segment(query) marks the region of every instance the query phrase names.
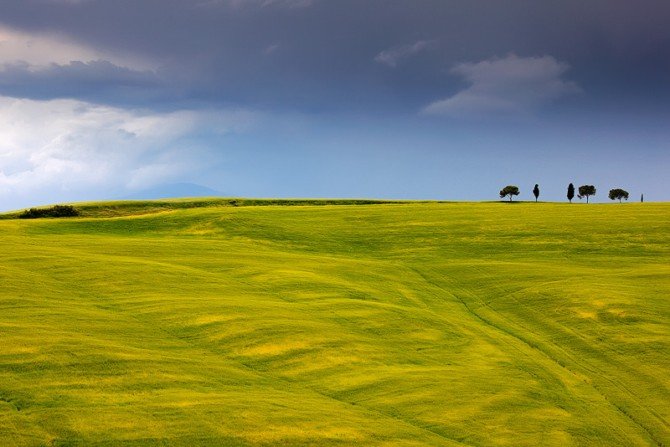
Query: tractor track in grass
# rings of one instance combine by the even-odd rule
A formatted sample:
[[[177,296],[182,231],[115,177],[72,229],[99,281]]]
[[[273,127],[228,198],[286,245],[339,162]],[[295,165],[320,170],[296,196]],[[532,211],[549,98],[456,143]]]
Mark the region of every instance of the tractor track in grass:
[[[635,393],[624,384],[619,381],[615,381],[606,374],[587,360],[577,361],[571,353],[565,351],[562,347],[555,345],[564,355],[580,366],[596,375],[606,378],[610,384],[618,389],[632,398],[636,404],[652,415],[666,428],[670,431],[670,423],[664,419],[652,408],[642,406],[635,398]],[[536,288],[534,287],[527,287],[510,293],[504,296],[511,298],[520,306],[526,308],[529,313],[534,316],[536,323],[551,325],[555,331],[559,331],[571,337],[573,341],[579,343],[579,349],[585,352],[592,351],[587,339],[583,335],[571,328],[559,323],[551,321],[546,322],[544,318],[534,309],[525,305],[514,296],[520,292]],[[658,381],[656,377],[644,373],[634,369],[618,360],[606,355],[604,351],[617,354],[612,347],[602,343],[598,345],[600,349],[596,350],[605,360],[608,365],[616,366],[616,369],[625,371],[632,376],[640,376],[645,378],[645,381],[652,383],[655,388],[663,388],[664,384]],[[521,327],[528,333],[535,333],[528,327],[523,325],[519,322],[515,320],[514,324]],[[500,315],[500,313],[491,308],[487,302],[486,307],[496,314]],[[667,390],[663,390],[666,397],[670,399]]]
[[[517,334],[513,331],[499,325],[472,309],[466,300],[461,297],[458,293],[448,290],[430,278],[418,268],[412,269],[422,277],[429,284],[441,290],[449,296],[456,298],[464,307],[468,313],[486,325],[522,343],[532,350],[539,353],[554,364],[568,372],[574,376],[578,376],[575,372],[561,361],[557,359],[534,343]],[[665,446],[665,443],[649,428],[636,419],[636,417],[619,405],[614,402],[597,386],[591,381],[588,382],[589,386],[619,413],[644,432],[648,438],[652,441],[659,447]],[[620,387],[611,379],[606,376],[602,375],[613,386],[629,396],[634,403],[641,408],[649,411],[637,401],[631,391],[624,387]],[[464,291],[469,295],[473,295],[473,298],[495,315],[499,315],[496,311],[483,301],[470,292]],[[573,358],[571,354],[565,353],[566,356],[574,363],[579,366],[581,363]],[[654,412],[650,412],[655,418],[659,418],[662,424],[667,426],[667,423]],[[593,371],[593,367],[585,369]]]

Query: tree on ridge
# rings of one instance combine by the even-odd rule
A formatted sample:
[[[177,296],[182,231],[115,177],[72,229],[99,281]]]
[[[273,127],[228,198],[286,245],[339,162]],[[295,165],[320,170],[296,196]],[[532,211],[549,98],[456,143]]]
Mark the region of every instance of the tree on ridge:
[[[568,186],[567,193],[567,197],[570,203],[571,203],[575,195],[575,189],[573,184],[571,182]]]
[[[612,200],[619,200],[620,204],[622,199],[624,199],[628,200],[629,196],[628,192],[620,188],[615,188],[617,189],[610,189],[608,197]]]
[[[536,204],[538,199],[538,198],[540,194],[539,184],[535,184],[533,191],[533,193],[535,198]]]
[[[509,201],[512,202],[512,200],[513,196],[517,196],[521,193],[520,192],[518,187],[513,185],[508,185],[501,190],[499,194],[501,199],[507,196],[509,196]]]
[[[594,195],[596,194],[596,190],[595,186],[591,185],[583,185],[578,188],[579,195],[578,193],[578,198],[581,199],[585,197],[587,200],[587,205],[589,202],[589,197]]]

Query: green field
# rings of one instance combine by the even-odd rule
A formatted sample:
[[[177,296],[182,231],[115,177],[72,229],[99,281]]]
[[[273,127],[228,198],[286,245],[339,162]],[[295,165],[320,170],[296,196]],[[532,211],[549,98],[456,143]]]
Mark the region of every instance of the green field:
[[[207,201],[88,204],[81,219],[0,220],[0,446],[243,446],[252,445],[470,446],[670,445],[670,204],[582,204],[424,203],[353,204],[239,202]]]

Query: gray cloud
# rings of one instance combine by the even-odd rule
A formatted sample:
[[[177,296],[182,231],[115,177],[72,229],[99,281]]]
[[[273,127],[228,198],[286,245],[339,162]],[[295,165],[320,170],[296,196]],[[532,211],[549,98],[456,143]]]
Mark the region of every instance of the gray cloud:
[[[108,61],[98,60],[88,62],[74,61],[67,64],[51,64],[44,66],[34,66],[24,62],[8,63],[0,66],[0,95],[23,98],[40,99],[71,98],[88,99],[96,102],[111,103],[136,103],[142,100],[146,101],[153,95],[157,95],[162,85],[157,73],[149,71],[139,71],[115,65]]]
[[[475,63],[462,63],[455,66],[451,72],[464,78],[470,85],[465,89],[448,98],[433,102],[422,110],[429,114],[443,114],[455,116],[466,116],[492,114],[524,114],[534,111],[539,107],[563,96],[580,91],[579,87],[573,82],[562,79],[569,66],[550,56],[534,57],[519,57],[513,54],[503,58],[495,58]]]
[[[41,0],[45,3],[64,4],[75,5],[86,2],[94,1],[96,0]]]
[[[580,100],[604,104],[614,100],[662,105],[670,96],[670,54],[667,50],[670,39],[670,4],[665,0],[595,0],[588,2],[572,0],[490,2],[445,0],[399,0],[391,6],[385,0],[340,0],[331,2],[303,0],[203,0],[181,1],[146,0],[85,1],[73,4],[43,0],[4,0],[0,24],[28,34],[59,36],[100,51],[100,58],[118,65],[129,56],[148,61],[171,88],[152,92],[152,100],[180,109],[187,102],[248,105],[256,107],[309,110],[414,110],[439,98],[449,98],[463,89],[467,79],[443,75],[459,61],[480,61],[511,52],[524,56],[548,54],[571,65],[570,77],[588,93]],[[430,46],[431,38],[441,43]]]
[[[393,47],[386,50],[382,51],[375,56],[374,60],[379,63],[387,65],[391,67],[396,67],[401,61],[410,57],[415,54],[430,48],[430,47],[434,45],[434,41],[420,40],[412,44],[409,44]]]
[[[290,8],[305,8],[311,6],[314,2],[314,0],[202,0],[196,4],[199,6],[210,7],[221,6],[239,9],[248,8],[267,8],[271,7]]]

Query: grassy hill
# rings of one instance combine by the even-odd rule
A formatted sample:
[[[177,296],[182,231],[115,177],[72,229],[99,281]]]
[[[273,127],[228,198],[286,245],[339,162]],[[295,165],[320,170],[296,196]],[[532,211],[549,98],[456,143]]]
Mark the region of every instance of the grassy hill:
[[[403,446],[670,445],[670,204],[581,205],[543,204],[347,203],[190,201],[132,202],[81,205],[84,218],[0,221],[0,441],[7,446],[161,446],[334,445]]]

